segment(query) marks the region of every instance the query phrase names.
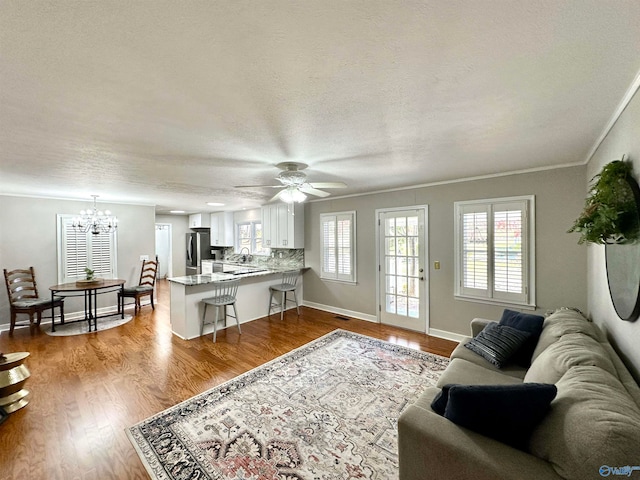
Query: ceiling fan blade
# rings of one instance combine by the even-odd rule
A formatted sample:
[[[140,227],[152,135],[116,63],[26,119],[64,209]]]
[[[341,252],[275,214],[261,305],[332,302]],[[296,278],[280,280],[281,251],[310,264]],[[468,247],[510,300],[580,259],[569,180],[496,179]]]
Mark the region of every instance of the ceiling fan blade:
[[[282,185],[241,185],[237,186],[234,186],[234,188],[283,188],[286,186]]]
[[[304,186],[299,187],[299,190],[305,193],[320,197],[326,197],[330,195],[330,193],[319,190],[310,186],[302,185]]]
[[[281,200],[280,199],[280,194],[285,190],[282,190],[274,195],[271,199],[269,199],[267,203],[270,203]]]
[[[345,183],[341,182],[313,182],[308,184],[310,185],[314,188],[346,188],[347,186]]]

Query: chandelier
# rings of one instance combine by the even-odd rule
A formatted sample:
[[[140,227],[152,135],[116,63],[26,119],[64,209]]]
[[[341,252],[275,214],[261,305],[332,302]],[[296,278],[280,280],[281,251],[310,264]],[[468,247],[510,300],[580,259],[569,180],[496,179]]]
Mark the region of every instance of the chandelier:
[[[111,215],[109,210],[102,211],[97,209],[96,200],[99,195],[92,195],[93,199],[93,210],[80,210],[80,216],[74,217],[72,225],[75,230],[81,232],[90,232],[95,235],[102,233],[110,233],[116,230],[118,221],[116,217]]]

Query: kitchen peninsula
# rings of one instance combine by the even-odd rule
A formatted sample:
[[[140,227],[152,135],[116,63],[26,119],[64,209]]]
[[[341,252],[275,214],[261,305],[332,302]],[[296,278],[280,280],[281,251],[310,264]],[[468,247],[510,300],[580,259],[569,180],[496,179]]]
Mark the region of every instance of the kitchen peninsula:
[[[295,268],[254,268],[248,267],[232,273],[212,273],[169,278],[171,303],[170,308],[170,318],[173,333],[181,338],[189,340],[200,336],[200,324],[204,307],[201,300],[210,296],[213,282],[242,278],[237,295],[236,306],[240,323],[244,323],[266,316],[268,312],[269,294],[269,286],[280,282],[282,272],[297,269]],[[300,304],[302,297],[302,282],[299,278],[296,290],[296,295]],[[204,336],[213,332],[213,324],[205,324]],[[221,318],[218,330],[226,328],[226,322]],[[303,268],[297,268],[302,273],[307,269]]]

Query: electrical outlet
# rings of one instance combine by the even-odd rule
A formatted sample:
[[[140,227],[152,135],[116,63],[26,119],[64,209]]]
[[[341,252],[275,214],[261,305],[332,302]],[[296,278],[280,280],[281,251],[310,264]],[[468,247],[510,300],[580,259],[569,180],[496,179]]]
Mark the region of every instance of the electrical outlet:
[[[149,256],[147,255],[140,255],[140,261],[147,261],[149,260]]]

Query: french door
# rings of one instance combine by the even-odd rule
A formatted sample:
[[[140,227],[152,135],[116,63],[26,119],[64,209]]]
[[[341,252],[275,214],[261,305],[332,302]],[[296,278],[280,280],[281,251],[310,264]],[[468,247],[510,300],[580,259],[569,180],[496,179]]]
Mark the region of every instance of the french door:
[[[427,206],[401,210],[378,211],[379,269],[378,284],[379,296],[379,318],[382,323],[427,333],[428,323],[428,301],[427,248],[427,233],[426,228]]]

